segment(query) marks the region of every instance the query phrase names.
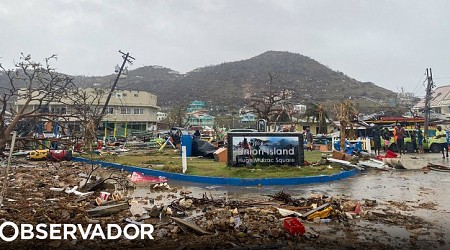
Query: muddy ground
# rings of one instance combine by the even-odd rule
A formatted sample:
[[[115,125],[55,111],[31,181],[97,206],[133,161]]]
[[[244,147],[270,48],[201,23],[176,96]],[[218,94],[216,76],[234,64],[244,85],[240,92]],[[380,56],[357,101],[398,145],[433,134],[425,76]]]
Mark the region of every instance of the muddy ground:
[[[359,249],[363,248],[378,249],[431,249],[449,249],[450,237],[447,217],[449,213],[439,200],[429,199],[430,195],[441,194],[440,185],[410,185],[423,197],[408,196],[409,184],[404,186],[401,174],[385,172],[370,171],[352,178],[368,178],[367,188],[341,188],[347,180],[335,183],[292,187],[249,188],[231,192],[229,187],[196,187],[169,181],[167,186],[156,188],[147,184],[136,185],[129,181],[129,173],[102,169],[96,171],[93,175],[111,179],[92,189],[94,193],[83,197],[66,191],[81,185],[92,166],[74,162],[64,162],[56,163],[19,161],[15,163],[8,178],[8,185],[4,205],[0,210],[1,222],[9,221],[19,224],[25,223],[32,224],[100,224],[104,227],[112,223],[126,226],[126,219],[152,224],[155,228],[153,240],[128,240],[123,237],[117,240],[84,240],[80,238],[64,240],[17,240],[10,242],[0,241],[0,249],[52,248],[73,249],[262,249],[289,249],[304,248]],[[86,212],[100,206],[95,202],[101,191],[107,191],[112,194],[120,194],[118,202],[109,200],[108,204],[127,203],[126,207],[114,213],[98,217]],[[296,211],[298,219],[305,227],[305,233],[298,235],[289,234],[283,225],[284,219],[292,215],[281,214],[278,208]],[[323,205],[331,212],[319,214],[323,218],[310,219],[299,216]],[[170,217],[177,217],[206,231],[199,233],[175,221]],[[395,196],[383,194],[397,186],[403,186],[403,192]],[[11,228],[7,227],[2,231],[7,236],[12,234]],[[319,189],[308,194],[298,190]],[[429,175],[420,171],[413,176]],[[377,178],[385,178],[387,182],[377,182]],[[436,213],[439,220],[430,219]],[[82,192],[89,191],[77,189]]]

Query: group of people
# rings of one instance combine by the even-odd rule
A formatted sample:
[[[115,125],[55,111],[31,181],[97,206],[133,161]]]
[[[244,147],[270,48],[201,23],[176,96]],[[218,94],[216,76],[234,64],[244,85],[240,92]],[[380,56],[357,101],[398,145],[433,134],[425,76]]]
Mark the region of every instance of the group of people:
[[[373,130],[372,134],[374,142],[374,150],[376,155],[380,154],[381,146],[381,140],[384,140],[384,151],[386,152],[388,151],[391,139],[391,136],[393,136],[397,151],[400,155],[405,154],[406,148],[405,141],[405,137],[407,136],[405,128],[399,123],[397,123],[392,133],[390,132],[388,128],[381,129],[380,126],[372,125]],[[423,141],[424,137],[420,125],[416,125],[414,131],[410,134],[414,152],[422,153],[424,152],[423,145]]]
[[[380,154],[381,146],[381,140],[384,140],[384,151],[387,152],[391,140],[391,136],[393,136],[397,151],[401,155],[406,153],[405,137],[408,135],[404,127],[398,122],[391,133],[387,127],[383,129],[378,126],[372,124],[372,134],[374,142],[374,149],[376,155]],[[425,140],[424,135],[420,125],[416,125],[414,131],[409,133],[411,140],[413,151],[421,154],[424,153],[423,141]],[[437,126],[437,129],[435,138],[439,144],[443,159],[448,158],[448,154],[447,133],[441,126]]]

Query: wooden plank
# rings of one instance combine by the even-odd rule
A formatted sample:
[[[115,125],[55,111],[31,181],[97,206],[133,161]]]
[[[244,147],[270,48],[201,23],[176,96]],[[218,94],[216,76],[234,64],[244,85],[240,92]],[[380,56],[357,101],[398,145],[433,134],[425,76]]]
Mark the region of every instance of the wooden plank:
[[[428,163],[428,165],[427,165],[431,170],[443,172],[450,172],[450,167],[443,165]]]
[[[313,207],[311,206],[302,206],[298,207],[292,206],[282,206],[280,207],[286,209],[291,210],[295,210],[293,211],[299,210],[303,210],[310,209]]]
[[[362,168],[356,165],[352,164],[348,161],[335,159],[331,158],[327,158],[328,161],[331,162],[332,162],[344,165],[345,166],[356,168],[360,170],[362,170]]]
[[[306,213],[301,216],[302,219],[305,219],[310,215],[327,207],[331,205],[328,203],[326,203],[320,206],[315,209],[311,210],[310,211]]]
[[[123,203],[123,201],[118,201],[112,200],[110,201],[106,201],[102,202],[99,206],[106,206],[115,205]]]
[[[202,235],[210,235],[214,233],[212,233],[207,231],[192,223],[186,221],[182,219],[174,217],[169,217],[173,220],[178,224],[180,224],[183,226],[187,227],[192,230]]]
[[[123,203],[119,204],[106,206],[99,206],[93,209],[87,210],[88,215],[93,217],[106,216],[112,214],[117,213],[129,207],[128,203]]]
[[[90,191],[94,191],[102,187],[100,186],[103,185],[104,181],[103,178],[101,178],[92,183],[88,183],[82,188],[85,190]]]

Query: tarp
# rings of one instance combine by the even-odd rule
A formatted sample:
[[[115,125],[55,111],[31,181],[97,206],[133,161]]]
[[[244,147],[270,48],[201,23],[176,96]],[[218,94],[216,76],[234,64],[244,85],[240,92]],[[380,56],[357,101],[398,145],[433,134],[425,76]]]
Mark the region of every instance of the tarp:
[[[214,158],[214,152],[219,148],[217,147],[206,141],[196,138],[194,138],[192,144],[192,156],[200,156],[208,158]]]
[[[160,176],[158,177],[153,176],[145,175],[142,173],[137,172],[133,172],[131,176],[131,181],[134,183],[160,183],[167,182],[167,178],[165,177]]]

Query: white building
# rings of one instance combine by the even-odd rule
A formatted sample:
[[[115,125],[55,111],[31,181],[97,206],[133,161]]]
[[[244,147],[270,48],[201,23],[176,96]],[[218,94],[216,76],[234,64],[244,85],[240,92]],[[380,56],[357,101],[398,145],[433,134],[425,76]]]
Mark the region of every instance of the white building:
[[[306,114],[307,107],[306,105],[298,104],[293,106],[294,108],[294,112],[300,115],[305,114]]]
[[[157,113],[159,109],[157,105],[157,96],[149,92],[144,91],[124,90],[115,90],[112,95],[106,110],[106,115],[103,117],[101,126],[105,126],[110,131],[114,131],[114,134],[121,135],[125,135],[128,130],[128,134],[132,131],[141,131],[152,130],[157,127]],[[50,102],[48,105],[41,107],[41,113],[55,113],[61,115],[69,115],[75,113],[70,104],[71,100],[66,98],[58,102]],[[76,131],[80,129],[76,118],[69,118],[67,123],[69,128]],[[108,90],[105,95],[100,95],[100,100],[97,104],[100,111],[106,101]],[[24,112],[35,110],[39,105],[37,101],[32,101]],[[15,109],[18,110],[25,104],[25,99],[18,99],[14,104]],[[84,88],[83,90],[95,96],[96,89],[92,88]],[[18,91],[25,91],[24,88]]]
[[[450,115],[450,85],[445,85],[447,86],[442,86],[437,88],[433,90],[430,100],[430,107],[433,112],[438,113],[446,115]],[[422,99],[412,108],[414,111],[421,112],[424,110],[425,106],[425,101],[426,100]]]
[[[168,114],[163,112],[157,112],[157,121],[160,122],[164,120],[168,117]]]

